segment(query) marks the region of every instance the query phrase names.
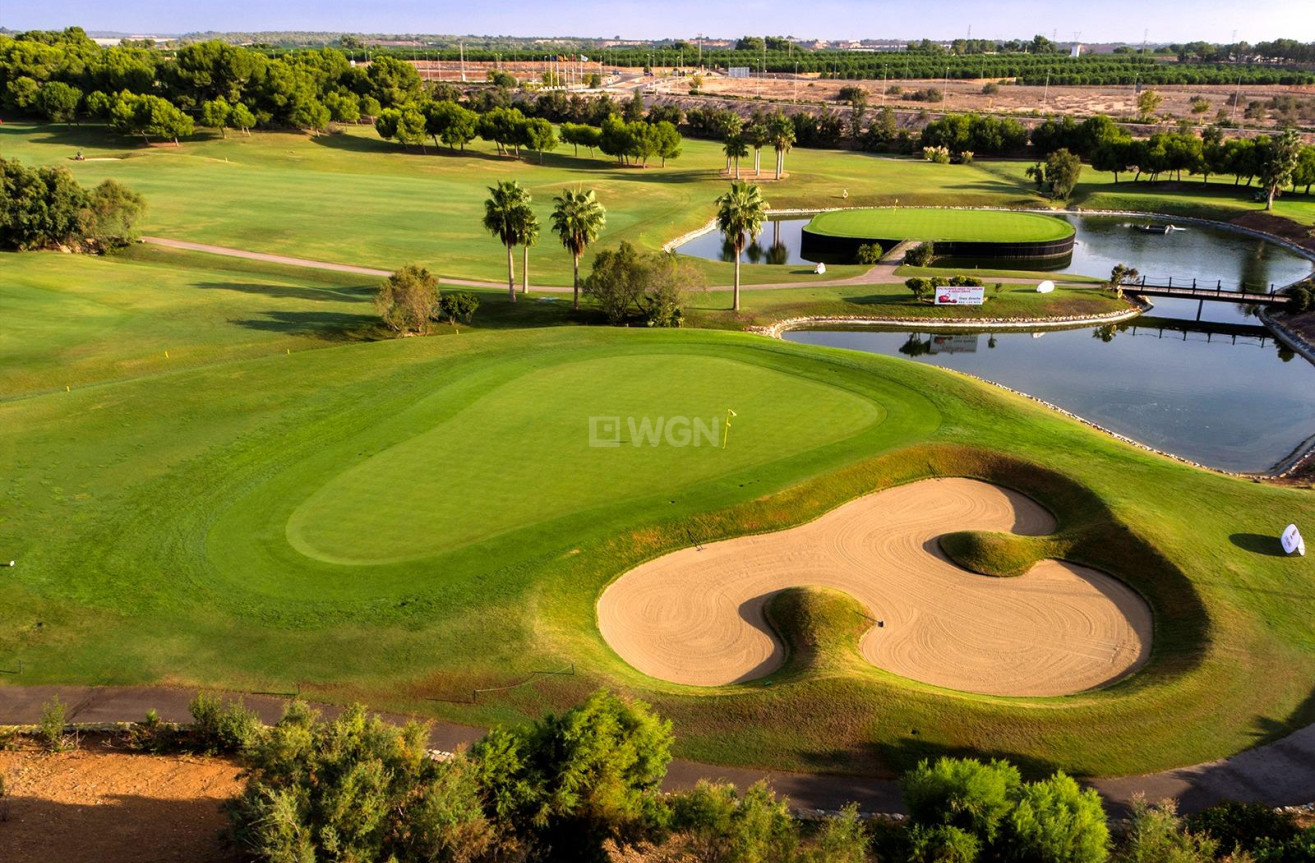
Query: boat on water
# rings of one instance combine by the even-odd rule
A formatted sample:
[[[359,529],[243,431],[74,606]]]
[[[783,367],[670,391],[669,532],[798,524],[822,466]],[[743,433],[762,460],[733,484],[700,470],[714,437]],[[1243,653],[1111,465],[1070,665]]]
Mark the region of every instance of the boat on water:
[[[1139,224],[1135,224],[1131,226],[1134,230],[1144,233],[1162,235],[1166,235],[1175,229],[1173,225]]]

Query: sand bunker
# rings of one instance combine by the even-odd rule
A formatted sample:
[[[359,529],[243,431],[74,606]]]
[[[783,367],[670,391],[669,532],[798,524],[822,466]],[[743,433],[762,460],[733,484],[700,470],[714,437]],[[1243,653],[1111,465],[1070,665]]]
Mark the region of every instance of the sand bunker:
[[[953,478],[927,480],[864,496],[804,526],[769,534],[739,538],[674,552],[629,571],[608,588],[598,602],[599,625],[604,638],[621,657],[647,675],[679,683],[710,686],[750,680],[771,673],[784,661],[783,649],[765,621],[763,609],[771,594],[793,586],[821,586],[846,591],[885,624],[866,631],[860,652],[872,664],[902,676],[953,689],[986,694],[1030,696],[1070,694],[1108,683],[1140,667],[1149,656],[1152,628],[1150,609],[1132,589],[1106,574],[1062,561],[1041,561],[1021,578],[995,578],[968,573],[945,558],[935,538],[956,530],[1008,531],[1039,536],[1055,530],[1053,516],[1027,497],[980,481]]]

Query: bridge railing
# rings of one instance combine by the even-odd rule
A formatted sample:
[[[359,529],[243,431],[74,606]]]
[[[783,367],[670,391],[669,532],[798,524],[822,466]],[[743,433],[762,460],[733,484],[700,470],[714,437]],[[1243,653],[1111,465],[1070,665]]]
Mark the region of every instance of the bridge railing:
[[[1207,281],[1195,278],[1175,280],[1171,275],[1163,282],[1151,281],[1144,275],[1139,277],[1138,281],[1126,287],[1138,287],[1156,289],[1177,289],[1220,294],[1231,293],[1274,296],[1281,288],[1275,283],[1252,285],[1241,283],[1227,289],[1223,288],[1221,280],[1217,280],[1215,285],[1211,286]]]

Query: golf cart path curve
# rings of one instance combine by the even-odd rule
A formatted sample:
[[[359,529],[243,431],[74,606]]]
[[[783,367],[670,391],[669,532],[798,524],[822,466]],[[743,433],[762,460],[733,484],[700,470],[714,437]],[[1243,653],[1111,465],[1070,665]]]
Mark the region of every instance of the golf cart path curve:
[[[1174,798],[1184,812],[1196,811],[1227,799],[1278,806],[1315,802],[1315,725],[1310,725],[1278,740],[1218,761],[1141,776],[1101,779],[1088,782],[1101,793],[1112,815],[1125,814],[1134,795],[1142,792],[1151,801]],[[90,724],[141,721],[152,708],[166,721],[189,721],[188,704],[196,692],[192,689],[160,687],[26,686],[0,685],[0,725],[36,724],[44,704],[57,695],[68,708],[69,723]],[[853,801],[865,812],[903,812],[898,786],[895,780],[717,766],[677,759],[671,763],[663,788],[672,791],[690,788],[701,779],[732,782],[742,788],[764,778],[797,809],[836,810]],[[448,751],[477,740],[486,729],[437,721],[431,727],[431,746]],[[285,696],[251,694],[242,696],[247,706],[256,711],[269,724],[281,717]],[[317,705],[327,716],[337,715],[341,707]],[[413,717],[384,713],[383,718],[401,723]]]
[[[325,270],[382,278],[392,275],[391,271],[374,268],[259,252],[168,238],[144,236],[140,238],[141,242],[179,250],[206,253],[283,265]],[[897,264],[877,264],[860,275],[846,279],[798,281],[755,285],[741,285],[741,291],[890,284],[902,284],[907,279],[896,275]],[[494,289],[506,289],[506,282],[439,277],[440,285]],[[571,286],[552,286],[530,285],[529,290],[536,293],[571,293]],[[1000,278],[992,280],[1008,284],[1031,284],[1035,279]],[[706,290],[730,290],[733,285],[710,285]]]

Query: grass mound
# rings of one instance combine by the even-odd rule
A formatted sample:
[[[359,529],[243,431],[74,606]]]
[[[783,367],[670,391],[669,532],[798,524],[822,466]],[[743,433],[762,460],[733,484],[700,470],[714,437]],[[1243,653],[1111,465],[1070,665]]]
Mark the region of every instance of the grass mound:
[[[956,531],[939,537],[940,548],[953,562],[974,573],[998,577],[1013,577],[1025,574],[1039,560],[1052,557],[1054,541],[1047,537],[1034,537],[1002,532],[984,531]]]
[[[817,214],[806,227],[807,232],[822,236],[864,239],[933,241],[938,242],[999,242],[1020,243],[1057,241],[1073,236],[1076,231],[1072,225],[1060,218],[1032,213],[998,211],[927,208],[872,208],[833,211]]]
[[[858,650],[859,638],[875,623],[868,609],[848,594],[832,589],[817,587],[795,587],[778,592],[768,603],[765,610],[769,622],[784,644],[787,654],[786,661],[775,676],[781,678],[845,669],[855,662],[861,662]]]

